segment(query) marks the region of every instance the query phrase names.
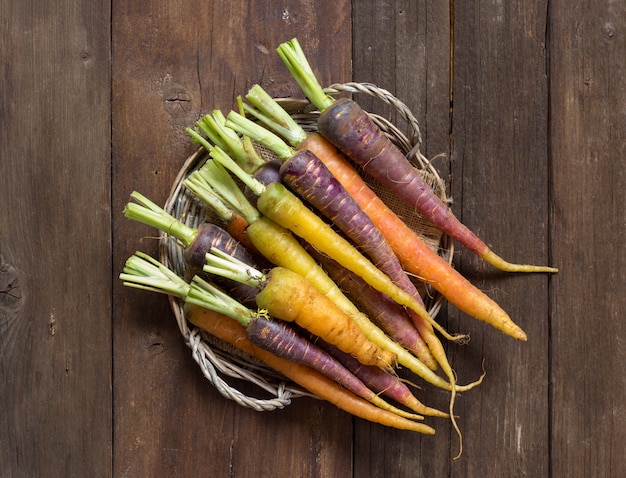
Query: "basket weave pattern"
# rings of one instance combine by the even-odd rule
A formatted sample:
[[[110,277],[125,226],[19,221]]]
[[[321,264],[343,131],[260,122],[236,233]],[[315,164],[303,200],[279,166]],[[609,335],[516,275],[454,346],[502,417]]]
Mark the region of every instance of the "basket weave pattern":
[[[187,322],[182,301],[171,296],[170,304],[181,333],[202,373],[223,396],[236,402],[240,405],[260,411],[269,411],[289,405],[292,399],[311,395],[255,359],[246,355]],[[420,153],[421,139],[419,125],[412,112],[400,101],[387,91],[369,83],[345,83],[332,85],[325,90],[330,94],[365,94],[378,99],[391,106],[407,124],[407,133],[403,132],[395,125],[381,116],[371,115],[376,123],[413,163],[443,200],[447,201],[444,182],[430,162]],[[201,202],[182,185],[184,179],[206,161],[208,154],[204,148],[200,148],[186,160],[175,179],[164,209],[178,219],[192,227],[212,218]],[[391,209],[404,219],[410,227],[421,235],[430,246],[450,263],[452,259],[453,247],[448,237],[386,191],[366,177],[366,180]],[[165,233],[161,233],[158,256],[162,263],[181,275],[186,274],[182,246]],[[315,132],[318,113],[307,101],[286,99],[277,100],[306,131]],[[441,295],[422,286],[421,291],[427,309],[432,317],[436,316],[444,300]],[[234,384],[232,379],[244,380],[258,387],[260,397],[241,392]]]

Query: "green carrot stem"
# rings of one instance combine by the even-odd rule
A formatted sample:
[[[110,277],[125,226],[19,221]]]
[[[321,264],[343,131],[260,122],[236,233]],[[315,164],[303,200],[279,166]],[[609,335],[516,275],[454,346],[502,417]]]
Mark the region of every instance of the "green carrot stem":
[[[176,297],[193,304],[219,312],[232,318],[245,327],[256,317],[257,312],[251,310],[244,306],[216,287],[196,275],[189,284],[186,281],[157,260],[142,252],[137,252],[127,259],[123,272],[119,276],[125,286],[133,287]]]
[[[235,320],[245,327],[256,317],[258,313],[246,307],[213,285],[198,276],[194,276],[190,284],[190,288],[186,298],[185,302],[209,309],[227,316]]]
[[[255,149],[250,140],[245,136],[241,137],[233,130],[226,125],[226,119],[220,110],[214,110],[211,115],[206,115],[196,123],[197,127],[203,132],[213,144],[228,152],[228,154],[237,159],[240,164],[245,165],[246,170],[252,171],[255,170],[265,162]]]
[[[220,191],[226,189],[230,190],[231,188],[228,182],[229,181],[235,184],[233,179],[230,176],[226,170],[230,171],[234,175],[244,183],[254,194],[259,195],[265,191],[265,185],[256,179],[250,174],[245,171],[231,158],[224,152],[216,148],[211,154],[211,155],[216,162],[222,166],[224,185],[220,187],[217,183],[213,186]]]
[[[162,293],[180,298],[185,298],[190,288],[189,284],[175,273],[155,259],[144,253],[137,252],[128,258],[122,273],[120,274],[120,278],[126,286]]]
[[[287,140],[291,146],[295,147],[302,143],[307,137],[307,133],[282,106],[267,93],[259,84],[252,86],[245,98],[256,108],[244,104],[245,111]]]
[[[136,191],[131,192],[131,198],[137,201],[137,203],[128,203],[125,207],[123,213],[128,218],[158,229],[174,237],[178,240],[186,247],[193,241],[197,233],[197,229],[188,226],[168,213],[163,209]]]
[[[272,117],[257,109],[247,104],[245,104],[243,108],[245,112],[254,117],[261,122],[261,123],[280,135],[287,140],[286,135],[289,135],[291,130],[283,125],[277,122],[273,121]],[[267,126],[271,124],[271,127]]]
[[[239,161],[245,169],[246,171],[253,172],[259,169],[266,161],[258,152],[253,143],[250,137],[246,135],[242,135],[242,140],[243,148],[246,153],[247,161],[243,160],[243,159]],[[237,101],[240,115],[245,116],[245,108],[241,96],[237,96]],[[226,123],[226,119],[222,114],[221,117],[224,127],[227,128]],[[232,132],[236,134],[236,130]]]
[[[143,195],[136,191],[133,191],[129,196],[139,204],[152,211],[161,213],[163,210],[161,207]]]
[[[188,189],[201,201],[207,206],[222,220],[227,222],[231,220],[234,214],[233,210],[229,208],[211,188],[205,180],[199,171],[194,171],[186,177],[182,184]]]
[[[322,112],[334,102],[333,98],[326,94],[317,79],[297,39],[295,38],[280,45],[277,49],[277,53],[293,77],[312,104]]]
[[[267,276],[260,271],[222,251],[212,247],[210,253],[206,253],[206,263],[203,269],[205,272],[227,278],[237,282],[255,287],[262,287],[267,281]]]
[[[240,137],[235,132],[224,126],[225,119],[219,110],[214,110],[213,115],[206,115],[199,120],[196,124],[206,135],[213,144],[227,151],[238,158],[245,158],[246,154]]]
[[[253,139],[277,155],[280,159],[285,160],[289,159],[294,153],[293,149],[281,138],[267,129],[236,112],[232,111],[228,114],[226,124],[232,129]]]
[[[185,131],[191,136],[193,142],[202,145],[206,150],[210,152],[212,150],[213,146],[208,140],[203,137],[198,129],[193,129],[188,127]]]
[[[250,224],[260,216],[260,214],[245,196],[239,187],[229,173],[225,169],[218,158],[226,158],[235,163],[221,148],[216,147],[212,150],[211,155],[214,160],[208,161],[198,171],[198,177],[203,180],[195,185],[205,189],[209,193],[215,194],[225,203],[239,214]],[[243,176],[252,177],[249,173],[244,172],[239,166],[237,166],[242,172]]]

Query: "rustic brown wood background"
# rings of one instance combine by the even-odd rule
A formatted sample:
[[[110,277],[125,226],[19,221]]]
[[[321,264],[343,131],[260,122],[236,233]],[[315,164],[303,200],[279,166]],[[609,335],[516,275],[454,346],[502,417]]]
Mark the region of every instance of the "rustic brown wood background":
[[[334,477],[515,477],[626,477],[626,344],[626,252],[626,3],[608,0],[443,2],[437,1],[217,1],[161,0],[126,2],[0,0],[0,409],[0,477],[260,477],[281,476]],[[120,211],[134,188],[162,203],[183,160],[193,150],[183,129],[212,108],[232,108],[234,97],[258,81],[277,97],[300,94],[273,50],[280,42],[295,36],[302,42],[322,82],[371,81],[394,93],[412,108],[421,123],[426,155],[447,154],[435,163],[450,182],[454,211],[507,259],[559,266],[558,276],[498,274],[462,249],[456,253],[455,266],[504,306],[529,335],[528,343],[515,343],[449,307],[440,317],[450,330],[471,332],[469,345],[448,347],[450,358],[462,382],[478,376],[484,358],[487,377],[483,386],[458,398],[457,410],[465,441],[464,455],[456,462],[457,440],[446,422],[439,422],[434,438],[399,432],[356,420],[325,403],[301,398],[282,411],[259,413],[227,401],[206,382],[181,339],[165,298],[124,288],[116,278],[125,260],[134,250],[157,251],[152,231],[124,219]],[[424,401],[442,398],[425,386]]]

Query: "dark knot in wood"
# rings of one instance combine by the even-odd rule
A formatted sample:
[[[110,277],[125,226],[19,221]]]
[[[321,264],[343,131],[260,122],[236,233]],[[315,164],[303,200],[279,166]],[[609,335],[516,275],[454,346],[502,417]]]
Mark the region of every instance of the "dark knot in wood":
[[[17,269],[6,261],[2,255],[0,255],[0,314],[4,315],[9,314],[13,315],[21,309],[23,302],[22,289],[20,283],[19,274]]]

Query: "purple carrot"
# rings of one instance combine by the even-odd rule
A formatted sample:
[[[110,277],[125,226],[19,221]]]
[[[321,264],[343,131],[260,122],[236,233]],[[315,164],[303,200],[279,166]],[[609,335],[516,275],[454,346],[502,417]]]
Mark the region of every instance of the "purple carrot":
[[[213,248],[219,249],[253,267],[258,268],[268,264],[265,260],[252,253],[230,235],[226,230],[212,223],[204,223],[199,226],[197,239],[184,250],[184,256],[186,263],[190,266],[190,270],[187,274],[188,278],[196,274],[203,274],[202,269],[206,262],[206,255]],[[255,287],[224,278],[216,277],[215,282],[226,290],[246,306],[252,307],[256,305],[255,299],[257,292]]]
[[[351,356],[320,339],[314,337],[304,336],[308,339],[315,345],[327,353],[341,364],[364,383],[370,389],[377,393],[382,394],[417,413],[430,416],[445,417],[449,417],[449,414],[424,405],[412,394],[410,390],[397,376],[390,373],[377,367],[363,365]]]
[[[131,196],[137,203],[128,203],[124,209],[124,213],[126,217],[156,228],[169,234],[181,243],[183,247],[183,257],[187,266],[186,276],[190,278],[197,274],[201,273],[205,263],[205,256],[214,247],[224,251],[241,261],[254,267],[261,268],[268,266],[267,261],[252,253],[232,237],[226,230],[215,224],[206,222],[194,227],[188,226],[172,216],[153,202],[137,192],[132,192]],[[244,303],[251,306],[255,304],[256,289],[248,285],[226,279],[220,278],[218,284],[233,293]]]
[[[380,407],[391,411],[407,418],[420,419],[419,415],[405,412],[385,402],[355,375],[335,358],[300,335],[293,329],[285,324],[274,320],[269,320],[262,317],[258,317],[249,322],[246,328],[248,338],[256,345],[275,354],[280,357],[294,362],[306,365],[331,378],[339,383],[345,388]],[[430,410],[427,406],[423,409]]]
[[[280,168],[282,164],[281,160],[278,159],[269,161],[259,167],[253,174],[254,178],[263,184],[267,185],[273,182],[281,182],[280,172]],[[256,204],[259,196],[253,192],[246,186],[244,190],[245,197],[249,200],[252,205],[256,207]]]

